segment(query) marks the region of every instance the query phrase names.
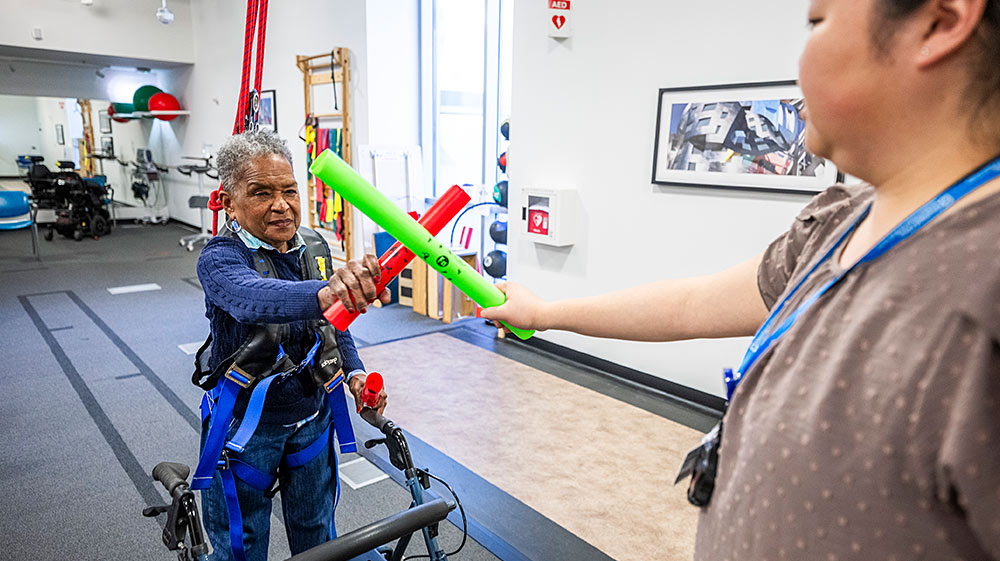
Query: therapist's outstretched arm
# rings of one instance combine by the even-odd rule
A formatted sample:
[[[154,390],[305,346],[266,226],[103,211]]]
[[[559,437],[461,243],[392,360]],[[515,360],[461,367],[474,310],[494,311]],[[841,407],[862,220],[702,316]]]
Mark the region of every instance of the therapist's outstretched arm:
[[[508,295],[504,305],[483,310],[483,318],[504,321],[516,327],[539,330],[558,329],[598,337],[643,341],[670,341],[699,338],[715,338],[753,335],[769,314],[757,285],[757,271],[763,254],[718,273],[694,278],[663,280],[615,292],[595,296],[546,302],[518,283],[506,283],[496,285]]]

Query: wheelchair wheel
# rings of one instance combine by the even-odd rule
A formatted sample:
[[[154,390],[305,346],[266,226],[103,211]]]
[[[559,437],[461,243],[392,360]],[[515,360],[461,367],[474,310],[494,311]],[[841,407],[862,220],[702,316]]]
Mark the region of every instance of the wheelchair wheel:
[[[90,220],[90,226],[92,235],[97,236],[103,236],[110,233],[110,224],[101,214],[94,214]]]

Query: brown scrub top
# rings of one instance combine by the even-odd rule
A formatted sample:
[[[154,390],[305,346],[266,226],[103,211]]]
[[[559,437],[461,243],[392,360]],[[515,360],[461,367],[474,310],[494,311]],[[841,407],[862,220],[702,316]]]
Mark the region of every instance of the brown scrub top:
[[[695,559],[707,561],[765,560],[932,560],[936,561],[1000,559],[1000,195],[994,195],[939,217],[874,262],[859,266],[819,299],[748,373],[735,393],[725,419],[716,489],[709,506],[701,513]],[[873,188],[835,186],[818,195],[799,215],[790,229],[767,248],[758,271],[759,290],[769,309],[777,303],[873,199]],[[836,257],[823,264],[790,301],[790,309],[839,271]]]

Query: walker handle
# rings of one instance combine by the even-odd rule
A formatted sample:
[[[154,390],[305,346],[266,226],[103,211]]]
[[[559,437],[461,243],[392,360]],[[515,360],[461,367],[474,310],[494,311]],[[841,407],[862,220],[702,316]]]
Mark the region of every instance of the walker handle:
[[[187,486],[187,479],[190,473],[190,468],[182,464],[171,462],[161,462],[154,467],[152,471],[152,476],[154,480],[161,482],[169,494],[173,497],[174,491],[177,487],[182,485]]]
[[[384,434],[388,435],[395,427],[391,420],[384,417],[374,409],[366,407],[361,411],[360,415],[363,419],[376,428]]]

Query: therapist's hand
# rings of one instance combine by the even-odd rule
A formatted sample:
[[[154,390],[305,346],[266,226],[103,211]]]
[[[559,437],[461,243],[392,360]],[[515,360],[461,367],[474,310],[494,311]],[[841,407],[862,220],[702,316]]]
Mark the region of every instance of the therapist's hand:
[[[505,303],[497,307],[485,308],[482,312],[482,317],[493,322],[497,327],[502,327],[498,322],[503,321],[516,328],[536,330],[543,330],[548,328],[547,314],[550,305],[519,283],[513,282],[502,282],[494,285],[507,295]]]
[[[380,294],[376,294],[376,284],[380,279],[381,275],[378,260],[374,255],[368,254],[361,260],[351,260],[343,267],[335,271],[329,281],[328,287],[320,291],[319,295],[320,305],[324,310],[334,303],[332,299],[339,299],[347,311],[365,313],[368,304],[377,298],[384,304],[388,304],[391,300],[391,296],[388,290],[383,290]],[[329,292],[324,296],[324,291]]]

